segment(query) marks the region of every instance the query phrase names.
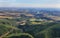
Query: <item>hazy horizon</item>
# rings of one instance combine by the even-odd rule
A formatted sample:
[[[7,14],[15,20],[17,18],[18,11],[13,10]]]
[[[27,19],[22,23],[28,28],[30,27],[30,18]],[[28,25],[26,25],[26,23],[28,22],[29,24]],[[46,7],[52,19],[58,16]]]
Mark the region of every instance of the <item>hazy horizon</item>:
[[[60,8],[60,0],[0,0],[0,7],[28,7],[41,8]]]

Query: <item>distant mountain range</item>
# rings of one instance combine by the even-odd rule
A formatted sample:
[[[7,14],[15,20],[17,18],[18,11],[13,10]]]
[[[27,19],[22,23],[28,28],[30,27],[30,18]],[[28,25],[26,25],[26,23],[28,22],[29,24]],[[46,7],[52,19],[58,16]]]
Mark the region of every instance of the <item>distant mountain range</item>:
[[[2,12],[8,12],[13,13],[11,12],[18,13],[24,13],[28,12],[26,13],[36,14],[37,12],[38,11],[43,14],[47,14],[51,15],[60,16],[60,8],[19,8],[9,7],[11,8],[7,7],[0,7],[0,12],[4,11]]]

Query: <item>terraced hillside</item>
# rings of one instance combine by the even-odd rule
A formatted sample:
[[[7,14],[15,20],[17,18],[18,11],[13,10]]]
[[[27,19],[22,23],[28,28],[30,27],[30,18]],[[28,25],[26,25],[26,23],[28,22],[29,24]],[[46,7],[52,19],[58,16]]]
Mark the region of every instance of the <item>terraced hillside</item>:
[[[8,35],[14,31],[15,29],[17,32],[21,30],[17,28],[13,25],[11,20],[1,19],[0,20],[0,38],[2,38]]]
[[[17,21],[10,19],[0,19],[0,38],[53,38],[60,37],[59,34],[60,36],[60,30],[59,32],[60,28],[60,22],[57,22],[47,23],[36,25],[31,25],[27,24],[23,26],[21,25],[17,25],[15,22]],[[58,30],[57,31],[57,29],[58,29]]]

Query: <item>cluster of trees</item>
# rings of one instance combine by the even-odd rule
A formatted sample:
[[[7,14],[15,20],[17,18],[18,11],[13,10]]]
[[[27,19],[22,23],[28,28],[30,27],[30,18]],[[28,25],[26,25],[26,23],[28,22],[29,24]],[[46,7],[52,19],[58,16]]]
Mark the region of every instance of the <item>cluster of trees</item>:
[[[52,29],[56,27],[58,28],[60,26],[60,23],[53,22],[53,23],[48,23],[44,25],[28,25],[27,23],[26,25],[23,26],[21,25],[18,26],[18,28],[22,29],[24,33],[25,32],[25,33],[28,33],[34,36],[34,38],[53,38],[54,37],[54,35],[52,35],[52,34],[54,31]],[[58,27],[57,26],[58,26]],[[56,34],[55,35],[56,35]]]

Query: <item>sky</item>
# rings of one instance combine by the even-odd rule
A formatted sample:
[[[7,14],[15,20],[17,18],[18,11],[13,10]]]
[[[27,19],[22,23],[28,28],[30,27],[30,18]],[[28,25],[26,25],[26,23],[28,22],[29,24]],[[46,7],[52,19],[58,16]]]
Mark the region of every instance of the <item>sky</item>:
[[[60,0],[0,0],[0,7],[41,7],[44,8],[42,7],[47,8],[60,8]]]

